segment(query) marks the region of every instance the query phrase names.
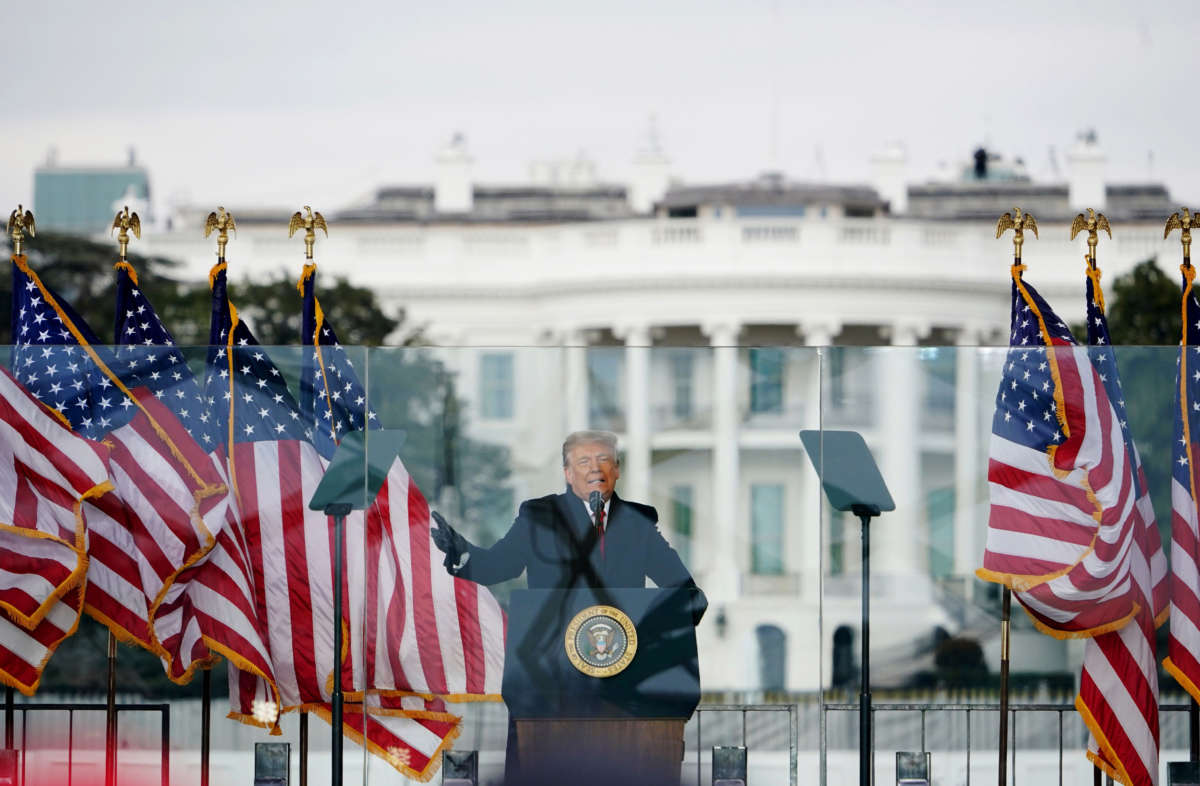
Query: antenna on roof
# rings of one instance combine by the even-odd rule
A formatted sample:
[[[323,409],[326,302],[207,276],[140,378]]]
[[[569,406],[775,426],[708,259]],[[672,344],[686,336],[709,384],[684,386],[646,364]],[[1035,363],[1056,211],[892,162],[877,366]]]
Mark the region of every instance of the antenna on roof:
[[[1052,143],[1048,149],[1048,174],[1050,179],[1058,179],[1061,175],[1061,171],[1056,148]]]
[[[818,182],[824,182],[827,178],[827,170],[825,156],[822,143],[817,143],[814,148],[812,179]]]
[[[779,118],[778,77],[780,69],[778,57],[780,48],[773,39],[781,28],[779,16],[779,0],[772,0],[771,30],[767,32],[772,38],[770,66],[771,71],[770,76],[771,93],[770,104],[769,131],[769,170],[779,170],[778,150]]]

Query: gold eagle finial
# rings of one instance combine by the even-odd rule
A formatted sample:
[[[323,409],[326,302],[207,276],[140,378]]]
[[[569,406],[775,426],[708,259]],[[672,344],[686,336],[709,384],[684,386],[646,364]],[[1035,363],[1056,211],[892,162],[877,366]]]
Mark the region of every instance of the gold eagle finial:
[[[130,240],[129,231],[133,232],[134,237],[140,239],[141,225],[138,214],[130,211],[128,206],[124,206],[124,210],[117,212],[110,230],[118,230],[119,257],[122,262],[126,261],[127,251]]]
[[[1177,229],[1181,230],[1181,241],[1183,249],[1184,264],[1190,267],[1191,228],[1200,227],[1200,213],[1194,214],[1189,212],[1188,208],[1184,207],[1178,212],[1174,213],[1168,218],[1164,231],[1165,240],[1173,230]]]
[[[233,231],[236,237],[236,225],[232,213],[227,212],[223,206],[218,206],[217,210],[208,215],[205,222],[204,235],[207,239],[214,229],[218,231],[217,243],[218,247],[217,255],[219,260],[224,260],[229,231]]]
[[[1097,213],[1093,208],[1087,208],[1087,218],[1081,213],[1074,218],[1070,230],[1070,239],[1074,240],[1080,231],[1088,231],[1087,243],[1088,247],[1087,259],[1089,266],[1096,267],[1096,250],[1098,243],[1098,235],[1100,231],[1106,232],[1111,240],[1112,236],[1111,227],[1106,217],[1101,213]]]
[[[1005,231],[1012,229],[1014,233],[1013,243],[1014,247],[1014,264],[1020,264],[1022,247],[1024,240],[1024,231],[1030,230],[1036,239],[1038,235],[1038,227],[1034,216],[1029,213],[1022,214],[1020,207],[1014,207],[1013,213],[1005,212],[998,221],[995,238],[999,239]]]
[[[23,208],[23,205],[18,205],[18,208],[11,212],[7,224],[7,230],[12,242],[12,249],[14,256],[22,256],[25,235],[32,237],[36,236],[36,228],[33,213]]]
[[[328,237],[328,228],[325,220],[320,212],[315,212],[307,204],[302,208],[307,213],[307,217],[299,211],[293,214],[289,222],[288,237],[292,237],[298,229],[305,229],[304,239],[306,251],[306,259],[312,260],[316,236],[315,231],[319,229],[325,232],[326,237]]]

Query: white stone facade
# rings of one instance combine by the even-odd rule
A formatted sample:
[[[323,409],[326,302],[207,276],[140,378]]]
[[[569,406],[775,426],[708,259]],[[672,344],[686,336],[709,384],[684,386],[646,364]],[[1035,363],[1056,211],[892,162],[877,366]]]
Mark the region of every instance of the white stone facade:
[[[857,521],[842,521],[840,571],[831,563],[831,521],[796,433],[800,428],[849,427],[864,433],[899,506],[873,528],[873,665],[882,671],[936,625],[955,633],[960,621],[930,576],[930,500],[940,488],[953,498],[950,576],[967,595],[981,556],[986,511],[986,446],[1001,350],[978,351],[1008,341],[1010,241],[994,239],[994,221],[941,221],[896,217],[846,218],[834,206],[796,218],[740,218],[731,210],[704,211],[698,218],[647,218],[569,223],[330,221],[330,236],[317,242],[317,260],[323,275],[340,274],[374,290],[387,306],[407,309],[406,329],[418,325],[456,371],[474,437],[506,444],[512,450],[515,500],[559,489],[558,448],[565,431],[602,425],[589,417],[589,356],[603,347],[615,358],[621,402],[615,426],[625,453],[620,493],[657,505],[667,537],[680,539],[671,519],[673,487],[692,487],[689,563],[711,604],[700,631],[702,677],[705,688],[753,690],[762,687],[758,626],[774,626],[786,634],[785,688],[810,691],[831,683],[833,631],[859,624]],[[1069,321],[1083,317],[1083,238],[1068,241],[1068,223],[1041,222],[1041,238],[1025,242],[1026,276]],[[243,224],[229,247],[231,293],[248,276],[280,268],[298,272],[303,261],[300,240],[288,240],[285,222]],[[1177,240],[1162,241],[1162,221],[1116,223],[1099,250],[1107,281],[1154,254],[1171,270],[1178,253]],[[756,576],[752,563],[751,517],[756,485],[781,488],[783,512],[782,572]],[[182,259],[188,275],[201,279],[213,261],[213,244],[186,222],[140,243],[138,251]],[[763,415],[751,411],[750,347],[785,346],[779,406]],[[510,352],[513,359],[512,416],[480,417],[480,357]],[[690,415],[673,413],[675,374],[689,368]],[[829,345],[877,345],[834,361]],[[949,380],[931,376],[932,364],[949,353]],[[682,347],[689,360],[674,361],[672,347]]]

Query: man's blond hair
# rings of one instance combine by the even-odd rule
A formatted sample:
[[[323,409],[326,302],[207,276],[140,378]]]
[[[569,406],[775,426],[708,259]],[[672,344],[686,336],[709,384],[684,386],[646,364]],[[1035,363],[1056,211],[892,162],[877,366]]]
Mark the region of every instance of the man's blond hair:
[[[619,456],[617,452],[617,436],[614,432],[599,430],[582,430],[571,433],[567,436],[562,446],[562,459],[564,468],[568,465],[568,456],[571,450],[580,444],[605,444],[611,451],[615,462],[619,464]]]

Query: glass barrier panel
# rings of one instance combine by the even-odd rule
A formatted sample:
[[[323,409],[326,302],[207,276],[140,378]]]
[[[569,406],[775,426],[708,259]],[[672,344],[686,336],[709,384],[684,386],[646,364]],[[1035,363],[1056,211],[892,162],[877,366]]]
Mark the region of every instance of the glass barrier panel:
[[[501,696],[511,623],[543,636],[545,653],[571,660],[565,633],[531,629],[521,606],[529,592],[567,584],[597,585],[610,600],[629,589],[695,581],[708,605],[695,629],[700,705],[684,726],[683,783],[706,783],[713,746],[747,746],[755,777],[782,783],[791,769],[838,784],[856,779],[862,631],[862,524],[853,511],[834,511],[799,432],[860,434],[896,504],[870,521],[870,664],[876,775],[885,780],[900,751],[930,751],[937,772],[987,778],[996,752],[1001,588],[980,578],[998,491],[988,472],[1006,442],[1047,453],[1062,420],[1052,405],[1056,388],[1081,412],[1111,407],[1110,444],[1135,438],[1157,529],[1169,545],[1171,467],[1179,458],[1174,431],[1176,349],[1155,347],[1015,353],[1006,348],[714,346],[648,340],[583,347],[228,347],[46,349],[27,345],[7,352],[9,418],[27,418],[60,455],[76,455],[114,486],[83,501],[84,542],[69,527],[47,555],[72,568],[87,554],[85,600],[38,583],[59,634],[37,633],[56,647],[30,696],[16,693],[13,736],[29,781],[104,774],[107,637],[116,630],[117,761],[122,772],[144,780],[160,773],[164,740],[172,782],[199,783],[205,735],[210,782],[238,780],[254,770],[256,744],[284,742],[292,779],[329,777],[334,663],[342,660],[345,782],[402,782],[438,772],[444,751],[475,752],[480,782],[499,779],[509,758],[510,717]],[[1017,772],[1056,765],[1061,746],[1067,781],[1091,774],[1083,752],[1086,729],[1073,707],[1086,644],[1043,634],[1018,602],[1012,614],[1012,693]],[[1160,668],[1162,761],[1182,757],[1187,738],[1184,693]],[[343,513],[342,658],[334,657],[336,511]],[[539,540],[527,533],[555,505],[581,540]],[[10,621],[0,642],[10,648],[28,645],[32,632]],[[1071,367],[1091,381],[1091,400],[1062,380]],[[14,487],[13,501],[46,488],[41,475]],[[589,502],[601,490],[601,525]],[[29,528],[52,521],[13,516]],[[640,642],[644,657],[662,641]]]

